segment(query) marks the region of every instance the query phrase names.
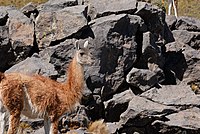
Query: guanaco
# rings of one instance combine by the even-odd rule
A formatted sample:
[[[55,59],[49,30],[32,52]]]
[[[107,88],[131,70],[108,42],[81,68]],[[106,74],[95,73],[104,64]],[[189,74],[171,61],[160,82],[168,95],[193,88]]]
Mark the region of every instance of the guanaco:
[[[20,120],[20,115],[23,115],[29,118],[44,118],[44,124],[45,134],[58,134],[58,123],[59,119],[64,113],[69,112],[74,109],[74,107],[80,100],[82,96],[82,92],[84,87],[84,71],[83,66],[92,64],[94,60],[93,59],[91,54],[88,48],[88,41],[86,41],[83,48],[79,47],[78,43],[75,43],[76,49],[75,55],[68,67],[67,79],[65,83],[60,83],[49,78],[43,76],[37,75],[32,75],[32,76],[19,73],[0,73],[0,134],[4,134],[5,126],[9,118],[8,134],[16,134],[19,126]]]

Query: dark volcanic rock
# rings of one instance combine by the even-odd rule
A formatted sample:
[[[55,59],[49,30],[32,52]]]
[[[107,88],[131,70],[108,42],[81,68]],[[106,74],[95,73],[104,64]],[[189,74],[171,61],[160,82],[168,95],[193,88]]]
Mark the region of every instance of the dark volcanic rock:
[[[124,14],[119,14],[121,15],[112,15],[104,17],[99,18],[91,21],[89,24],[90,25],[93,32],[92,34],[94,39],[91,39],[93,46],[92,50],[96,59],[95,67],[96,66],[100,66],[98,73],[99,73],[99,76],[102,75],[105,77],[105,83],[103,91],[104,97],[105,97],[114,92],[123,84],[124,80],[124,75],[125,75],[123,71],[127,72],[130,70],[134,63],[136,59],[136,52],[137,44],[135,40],[135,31],[141,27],[134,21],[130,22],[128,15]],[[136,20],[140,21],[136,15]]]
[[[12,52],[12,48],[11,43],[9,39],[9,30],[8,26],[0,26],[0,62],[1,60],[0,65],[0,71],[2,71],[2,72],[9,68],[9,67],[13,65],[13,63],[11,62],[15,61],[16,57],[16,55],[15,55],[13,50]]]
[[[105,108],[105,118],[107,122],[115,122],[119,121],[120,117],[121,114],[127,109],[129,101],[134,97],[134,95],[132,91],[131,90],[127,90],[123,92],[118,94],[115,94],[112,99],[108,100],[109,101],[104,102]]]

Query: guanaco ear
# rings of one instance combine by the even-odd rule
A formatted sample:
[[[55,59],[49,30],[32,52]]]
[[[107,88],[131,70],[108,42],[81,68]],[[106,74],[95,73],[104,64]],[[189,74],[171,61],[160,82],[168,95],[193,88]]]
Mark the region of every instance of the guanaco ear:
[[[88,39],[86,42],[85,40],[84,47],[85,48],[87,48],[89,43],[88,44]]]
[[[74,46],[78,51],[80,48],[78,41],[79,40],[76,40]]]

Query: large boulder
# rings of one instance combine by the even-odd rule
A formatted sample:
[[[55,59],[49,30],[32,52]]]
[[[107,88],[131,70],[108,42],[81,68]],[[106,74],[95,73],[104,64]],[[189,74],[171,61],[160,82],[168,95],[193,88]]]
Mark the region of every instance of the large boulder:
[[[7,38],[9,41],[11,46],[11,50],[14,52],[16,57],[12,64],[21,61],[27,57],[31,55],[32,55],[34,46],[34,25],[32,21],[26,16],[21,12],[13,7],[1,7],[1,23],[5,25],[2,31],[8,30],[7,33],[8,33]],[[4,40],[5,38],[5,33],[3,36]],[[10,21],[7,21],[8,20]]]
[[[156,133],[153,129],[151,125],[151,123],[155,121],[156,119],[158,120],[162,120],[165,115],[175,112],[177,110],[176,108],[171,106],[167,106],[162,104],[151,101],[142,97],[136,96],[134,96],[129,103],[126,111],[120,115],[120,121],[118,122],[119,130],[120,133],[131,133],[135,132],[152,133]]]
[[[93,67],[89,69],[94,68],[98,69],[96,76],[96,78],[103,76],[100,79],[104,78],[105,81],[102,87],[103,87],[103,97],[106,97],[105,98],[116,91],[125,81],[124,77],[126,72],[127,74],[131,68],[136,60],[137,55],[136,52],[137,46],[136,39],[135,35],[139,29],[142,31],[144,24],[142,20],[137,16],[129,16],[125,14],[122,14],[118,15],[112,15],[95,19],[96,20],[92,20],[89,24],[91,28],[92,32],[92,35],[87,35],[94,38],[89,41],[94,45],[91,49],[96,59],[96,62]],[[90,71],[89,72],[91,75]]]
[[[192,108],[190,108],[179,112],[177,113],[171,114],[165,117],[169,120],[165,121],[156,121],[151,124],[155,125],[159,132],[166,133],[191,133],[198,134],[200,131],[199,132],[200,127],[198,121],[199,123],[200,116],[199,118],[200,113],[200,109],[196,107]]]
[[[133,68],[132,69],[128,74],[126,78],[127,83],[131,84],[132,86],[140,88],[143,91],[145,91],[151,88],[160,82],[158,82],[158,77],[159,77],[158,73],[156,73],[150,70],[145,69],[141,69]]]
[[[88,13],[91,18],[92,19],[101,17],[106,16],[113,14],[127,13],[132,14],[136,11],[136,8],[137,0],[108,0],[110,1],[106,0],[86,0],[85,4],[88,5],[89,5],[89,13]]]
[[[33,56],[29,58],[29,57],[23,61],[17,64],[16,64],[7,70],[6,73],[13,72],[17,72],[31,75],[35,74],[39,74],[47,77],[54,77],[58,75],[56,70],[55,69],[53,64],[52,63],[51,65],[47,59],[43,59],[38,56],[40,55],[34,54]]]
[[[175,28],[178,30],[183,30],[200,32],[200,20],[194,18],[183,16],[181,17],[179,17],[176,23]]]
[[[154,88],[147,91],[141,94],[141,96],[151,100],[160,104],[163,104],[171,106],[198,106],[199,104],[200,98],[197,96],[195,94],[192,90],[189,85],[169,85],[165,86],[163,85],[160,89]]]
[[[36,19],[36,29],[35,27],[37,41],[39,48],[43,48],[52,45],[56,45],[63,41],[67,38],[78,32],[79,30],[85,28],[83,27],[87,26],[87,20],[85,16],[86,16],[87,10],[87,6],[81,5],[80,6],[76,6],[68,7],[58,10],[41,10],[37,18]]]
[[[55,10],[62,9],[66,7],[74,6],[78,5],[78,1],[76,0],[51,0],[47,1],[47,2],[42,4],[37,7],[37,8],[39,11],[42,10],[53,10],[51,9]]]
[[[117,94],[114,95],[112,99],[109,100],[104,102],[105,108],[105,118],[107,122],[118,122],[120,118],[120,115],[127,109],[128,105],[128,104],[134,96],[133,92],[129,89],[130,90],[127,90],[121,93]]]

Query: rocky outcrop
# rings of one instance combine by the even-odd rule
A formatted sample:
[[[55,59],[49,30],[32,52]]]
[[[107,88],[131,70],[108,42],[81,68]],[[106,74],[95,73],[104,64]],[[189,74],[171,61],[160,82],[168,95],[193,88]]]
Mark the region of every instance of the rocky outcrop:
[[[73,55],[73,45],[76,40],[80,43],[89,40],[89,47],[95,59],[95,63],[91,66],[85,67],[85,87],[84,96],[81,103],[81,108],[77,108],[74,113],[69,113],[63,116],[59,125],[59,131],[65,133],[75,132],[82,133],[87,131],[87,127],[92,121],[104,118],[110,132],[114,134],[121,133],[146,133],[150,134],[163,133],[193,133],[198,134],[200,129],[198,124],[199,118],[199,111],[200,75],[200,21],[194,18],[186,17],[182,17],[166,16],[164,11],[158,7],[144,2],[139,2],[135,0],[66,0],[51,0],[43,4],[37,6],[31,3],[19,10],[12,7],[0,7],[0,71],[5,72],[21,72],[29,74],[40,74],[61,82],[65,81],[66,68]],[[36,127],[32,127],[31,133],[43,133],[41,122]],[[36,121],[26,120],[30,126]]]

